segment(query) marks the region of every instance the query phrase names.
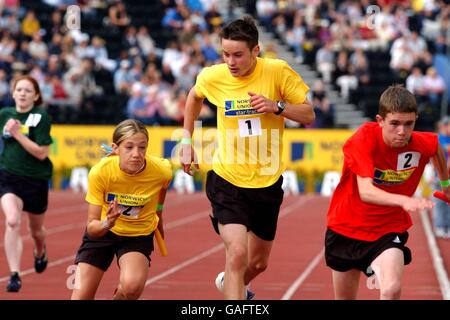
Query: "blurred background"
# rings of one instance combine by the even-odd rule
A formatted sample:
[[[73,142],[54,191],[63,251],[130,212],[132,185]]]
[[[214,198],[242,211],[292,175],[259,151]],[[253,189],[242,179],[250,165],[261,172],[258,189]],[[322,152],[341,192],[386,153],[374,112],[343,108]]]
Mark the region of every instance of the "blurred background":
[[[170,158],[176,145],[176,129],[182,127],[185,98],[202,67],[221,62],[219,32],[221,27],[232,19],[248,14],[257,20],[260,31],[261,56],[284,59],[298,72],[310,87],[309,99],[314,103],[316,121],[305,129],[287,120],[284,162],[298,177],[300,190],[317,191],[326,171],[340,169],[342,165],[341,147],[346,138],[362,123],[373,119],[377,112],[379,95],[390,84],[401,83],[417,96],[420,113],[416,128],[435,132],[437,122],[449,113],[450,65],[450,0],[381,0],[377,1],[331,0],[100,0],[1,0],[0,8],[0,107],[13,106],[10,90],[10,82],[20,74],[28,73],[37,79],[41,87],[46,107],[53,120],[52,135],[54,139],[51,157],[55,165],[55,178],[51,183],[54,188],[66,188],[73,167],[90,167],[101,158],[100,143],[111,143],[112,126],[126,118],[138,118],[148,125],[151,132],[151,153]],[[214,133],[204,134],[208,127],[215,127],[217,108],[206,101],[200,116],[203,129],[199,131],[197,147],[214,146]],[[199,190],[207,164],[197,178]]]

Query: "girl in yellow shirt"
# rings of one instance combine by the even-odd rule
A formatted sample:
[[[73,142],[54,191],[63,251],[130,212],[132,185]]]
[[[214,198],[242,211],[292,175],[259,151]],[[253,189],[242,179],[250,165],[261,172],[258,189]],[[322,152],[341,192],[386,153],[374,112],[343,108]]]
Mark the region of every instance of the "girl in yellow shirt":
[[[72,299],[93,299],[104,273],[109,267],[115,255],[120,269],[120,280],[113,299],[138,299],[143,291],[148,273],[151,252],[153,251],[153,235],[156,228],[164,235],[161,213],[166,192],[172,177],[171,165],[168,160],[147,155],[148,133],[143,123],[137,120],[125,120],[118,125],[113,133],[112,155],[103,159],[90,170],[89,177],[88,192],[85,199],[89,203],[88,212],[88,220],[86,230],[75,260],[78,265],[76,282],[78,286],[73,290]]]

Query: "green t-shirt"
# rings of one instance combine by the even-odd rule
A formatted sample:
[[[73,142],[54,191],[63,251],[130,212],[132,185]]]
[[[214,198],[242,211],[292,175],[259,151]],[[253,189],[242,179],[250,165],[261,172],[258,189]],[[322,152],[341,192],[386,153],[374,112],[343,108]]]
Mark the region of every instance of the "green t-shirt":
[[[6,122],[10,119],[17,119],[22,123],[21,132],[31,140],[40,145],[46,146],[51,144],[52,140],[50,134],[50,120],[45,110],[38,107],[33,107],[33,109],[25,113],[18,113],[15,108],[4,108],[0,109],[0,128],[4,145],[2,154],[0,156],[0,168],[17,175],[47,180],[51,178],[53,165],[48,157],[44,160],[40,160],[29,153],[12,137],[8,137],[3,134]]]

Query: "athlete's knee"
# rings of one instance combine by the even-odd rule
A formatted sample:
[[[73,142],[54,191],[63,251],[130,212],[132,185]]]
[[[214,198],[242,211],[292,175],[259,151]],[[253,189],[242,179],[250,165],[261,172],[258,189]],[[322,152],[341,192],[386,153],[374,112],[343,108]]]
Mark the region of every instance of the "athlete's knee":
[[[265,271],[268,267],[268,261],[266,260],[259,259],[257,260],[251,261],[249,264],[249,269],[253,272],[257,273],[261,273]]]
[[[41,239],[45,238],[46,232],[45,233],[45,228],[43,226],[40,228],[31,228],[30,232],[33,239]]]
[[[381,299],[390,300],[395,300],[400,298],[401,292],[401,282],[398,280],[393,280],[380,287],[380,295]]]
[[[6,224],[8,229],[16,230],[20,229],[21,221],[20,216],[18,215],[13,215],[15,216],[8,217],[6,220]]]
[[[244,246],[237,244],[238,245],[233,245],[228,248],[227,251],[227,258],[230,269],[231,268],[235,270],[241,269],[245,267],[247,259],[247,248]]]
[[[121,284],[122,294],[124,296],[126,300],[138,300],[141,295],[143,290],[143,286],[140,282],[136,281],[129,281]]]

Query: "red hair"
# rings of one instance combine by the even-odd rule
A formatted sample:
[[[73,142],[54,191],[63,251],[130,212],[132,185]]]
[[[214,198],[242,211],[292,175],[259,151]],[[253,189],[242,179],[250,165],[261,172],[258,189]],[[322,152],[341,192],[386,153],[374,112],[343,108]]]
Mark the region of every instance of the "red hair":
[[[22,80],[26,80],[32,83],[33,86],[36,93],[39,97],[38,98],[35,102],[35,105],[38,106],[43,104],[43,101],[41,91],[38,83],[36,79],[28,75],[22,75],[18,77],[17,77],[14,81],[12,89],[15,90],[17,83]]]

